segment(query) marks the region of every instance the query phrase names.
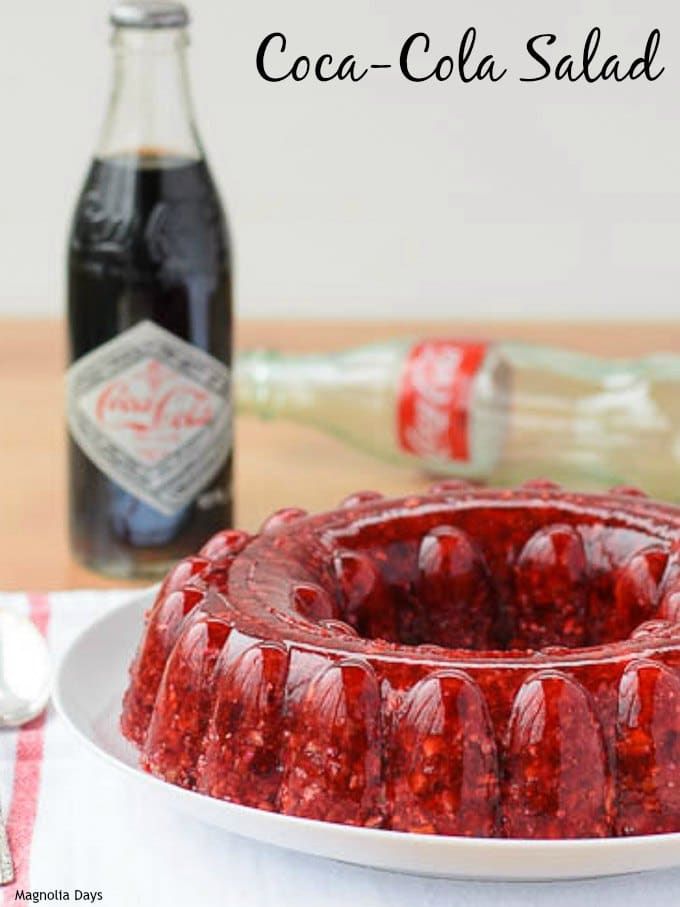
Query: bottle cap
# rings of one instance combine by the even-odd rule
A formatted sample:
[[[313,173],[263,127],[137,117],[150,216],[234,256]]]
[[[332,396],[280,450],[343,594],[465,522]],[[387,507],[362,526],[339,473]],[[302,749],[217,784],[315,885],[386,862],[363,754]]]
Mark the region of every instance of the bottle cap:
[[[189,14],[187,8],[181,3],[170,0],[128,0],[128,2],[119,2],[112,9],[110,15],[110,23],[117,27],[148,29],[179,28],[187,26],[189,22]]]

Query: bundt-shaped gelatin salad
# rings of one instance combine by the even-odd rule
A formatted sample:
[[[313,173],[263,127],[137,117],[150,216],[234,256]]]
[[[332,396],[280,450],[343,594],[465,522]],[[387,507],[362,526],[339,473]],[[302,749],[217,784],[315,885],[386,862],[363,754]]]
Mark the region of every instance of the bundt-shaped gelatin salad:
[[[246,806],[337,823],[441,835],[565,838],[650,834],[680,830],[680,509],[650,501],[631,488],[590,495],[566,492],[547,482],[534,482],[512,491],[483,490],[448,481],[421,495],[391,501],[369,492],[352,495],[336,511],[311,517],[296,508],[276,512],[255,536],[229,530],[214,536],[197,555],[181,561],[166,578],[149,613],[124,702],[122,730],[139,748],[144,768],[169,782]]]

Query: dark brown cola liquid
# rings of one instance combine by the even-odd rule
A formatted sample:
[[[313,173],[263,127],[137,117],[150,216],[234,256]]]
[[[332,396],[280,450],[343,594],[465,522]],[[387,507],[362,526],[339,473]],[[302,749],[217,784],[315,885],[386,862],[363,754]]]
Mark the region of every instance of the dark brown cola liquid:
[[[140,322],[149,320],[229,366],[231,358],[231,276],[229,235],[219,199],[205,162],[151,153],[94,160],[78,202],[70,236],[68,267],[68,316],[71,363]],[[217,476],[198,493],[192,503],[169,517],[120,487],[99,469],[69,436],[70,486],[70,527],[73,552],[82,562],[113,575],[159,575],[178,557],[197,550],[212,533],[232,524],[231,453]]]

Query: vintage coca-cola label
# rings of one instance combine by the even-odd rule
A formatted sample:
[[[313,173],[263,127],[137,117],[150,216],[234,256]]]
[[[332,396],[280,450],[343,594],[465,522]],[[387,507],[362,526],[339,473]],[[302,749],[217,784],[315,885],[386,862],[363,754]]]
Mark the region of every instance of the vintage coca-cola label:
[[[150,321],[143,321],[77,360],[67,372],[67,408],[69,428],[74,440],[103,473],[127,491],[166,515],[172,515],[190,503],[220,470],[232,446],[229,369],[220,361]]]
[[[402,373],[397,402],[397,431],[399,444],[403,449],[420,457],[429,457],[468,463],[471,457],[470,409],[474,383],[488,351],[487,343],[436,339],[419,342],[408,353]]]

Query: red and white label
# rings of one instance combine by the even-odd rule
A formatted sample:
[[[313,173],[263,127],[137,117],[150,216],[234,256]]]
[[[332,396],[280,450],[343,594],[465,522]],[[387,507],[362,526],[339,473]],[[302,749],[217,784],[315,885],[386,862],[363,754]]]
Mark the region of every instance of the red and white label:
[[[115,378],[105,383],[80,400],[80,407],[86,409],[101,430],[117,438],[119,443],[140,463],[156,463],[195,434],[213,422],[221,400],[209,391],[174,371],[156,359],[148,358]]]
[[[144,321],[78,360],[67,373],[68,422],[72,436],[89,458],[110,478],[129,492],[167,515],[175,513],[188,504],[219,471],[231,447],[230,373],[224,364],[152,322]]]
[[[426,340],[413,347],[408,354],[402,374],[397,402],[397,429],[399,445],[405,450],[418,456],[468,462],[471,456],[470,431],[470,409],[474,383],[486,356],[488,344],[480,342],[441,340]]]

